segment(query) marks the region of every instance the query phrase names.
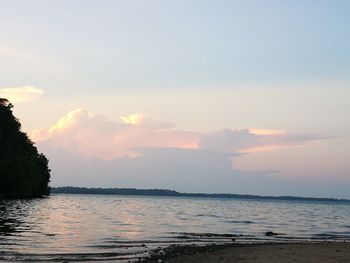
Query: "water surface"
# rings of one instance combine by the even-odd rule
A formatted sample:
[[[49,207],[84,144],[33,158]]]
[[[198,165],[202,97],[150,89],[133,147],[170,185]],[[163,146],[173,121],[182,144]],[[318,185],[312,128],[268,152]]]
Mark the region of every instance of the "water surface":
[[[350,205],[346,203],[336,203],[301,201],[280,201],[206,198],[160,197],[81,195],[54,195],[49,198],[26,200],[0,200],[0,259],[10,261],[30,260],[34,261],[61,260],[77,261],[82,260],[101,260],[126,261],[146,254],[152,249],[173,244],[197,244],[234,242],[250,243],[271,241],[278,242],[327,240],[336,241],[350,241]],[[272,231],[281,235],[269,237],[265,236],[266,231]]]

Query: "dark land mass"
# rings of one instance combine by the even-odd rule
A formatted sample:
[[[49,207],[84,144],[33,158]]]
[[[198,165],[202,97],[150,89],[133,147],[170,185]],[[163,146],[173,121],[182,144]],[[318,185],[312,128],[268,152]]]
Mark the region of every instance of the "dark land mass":
[[[0,198],[22,198],[41,197],[49,194],[49,188],[48,184],[50,179],[50,170],[48,167],[48,160],[43,154],[39,153],[33,142],[28,137],[25,133],[21,131],[21,125],[18,119],[13,115],[12,111],[13,105],[6,99],[0,97]]]
[[[311,201],[334,202],[345,202],[350,204],[350,200],[346,199],[324,198],[303,197],[287,196],[262,196],[256,195],[234,194],[216,193],[212,194],[200,193],[183,193],[172,190],[162,189],[145,189],[123,188],[95,188],[75,187],[70,186],[66,187],[53,187],[51,190],[52,193],[61,194],[84,194],[107,195],[128,195],[151,196],[157,196],[180,197],[189,197],[212,198],[220,198],[243,199],[266,200],[281,200],[304,201]]]

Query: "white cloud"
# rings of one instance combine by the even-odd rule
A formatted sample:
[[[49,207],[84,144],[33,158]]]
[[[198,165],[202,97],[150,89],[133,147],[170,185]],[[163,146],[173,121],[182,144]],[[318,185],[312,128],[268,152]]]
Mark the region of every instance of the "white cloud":
[[[21,86],[23,87],[4,88],[0,89],[0,97],[8,99],[11,103],[20,103],[29,102],[37,99],[41,96],[43,95],[44,91],[35,87],[31,86]]]

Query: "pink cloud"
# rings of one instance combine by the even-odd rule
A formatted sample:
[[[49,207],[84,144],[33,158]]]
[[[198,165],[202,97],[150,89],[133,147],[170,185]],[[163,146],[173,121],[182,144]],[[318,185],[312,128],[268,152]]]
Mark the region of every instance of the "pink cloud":
[[[34,142],[45,142],[81,155],[88,158],[113,159],[119,158],[125,156],[137,156],[139,154],[136,148],[146,148],[150,147],[163,148],[196,148],[200,139],[200,134],[192,131],[178,130],[174,129],[170,123],[158,122],[140,115],[136,114],[121,118],[122,122],[119,123],[106,120],[103,116],[94,114],[82,108],[78,108],[70,112],[63,117],[54,125],[48,129],[42,129],[34,130],[31,136]]]
[[[121,122],[115,122],[109,121],[102,115],[95,114],[83,108],[78,108],[66,114],[58,122],[48,129],[40,129],[33,131],[31,138],[38,143],[45,143],[86,158],[94,158],[108,160],[116,159],[126,156],[133,157],[142,155],[141,148],[160,148],[201,149],[213,151],[230,152],[234,152],[260,148],[273,149],[271,146],[285,146],[305,143],[317,139],[317,136],[304,134],[294,135],[282,130],[252,129],[224,129],[217,132],[207,133],[181,129],[176,129],[173,124],[166,122],[160,122],[141,114],[135,114],[120,117]]]

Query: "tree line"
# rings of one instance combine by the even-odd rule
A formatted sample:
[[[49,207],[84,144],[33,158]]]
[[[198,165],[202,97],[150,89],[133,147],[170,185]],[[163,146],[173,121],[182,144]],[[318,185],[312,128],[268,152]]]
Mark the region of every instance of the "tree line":
[[[50,194],[49,182],[50,180],[50,170],[48,166],[48,159],[41,153],[39,153],[33,142],[28,138],[27,134],[21,131],[21,125],[18,119],[14,116],[12,110],[13,106],[6,98],[0,98],[0,197],[7,198],[19,198],[40,197],[45,196]]]

